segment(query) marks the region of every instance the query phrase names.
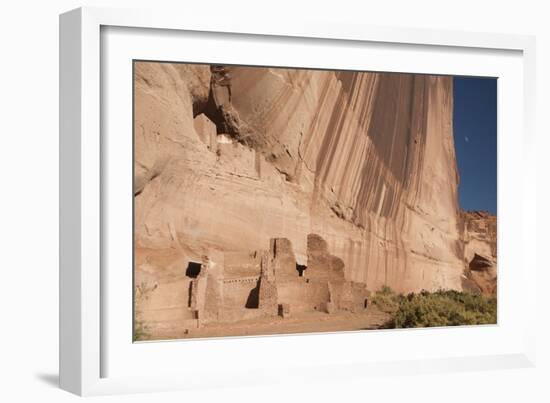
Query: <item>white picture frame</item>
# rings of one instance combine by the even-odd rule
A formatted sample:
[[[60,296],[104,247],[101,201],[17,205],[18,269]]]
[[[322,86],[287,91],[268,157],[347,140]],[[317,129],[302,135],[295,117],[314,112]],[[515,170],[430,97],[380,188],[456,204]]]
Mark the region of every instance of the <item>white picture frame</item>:
[[[535,323],[532,317],[513,313],[507,318],[507,305],[500,302],[514,291],[525,297],[517,310],[534,313],[536,268],[534,199],[535,177],[534,145],[535,41],[531,36],[364,26],[320,20],[256,21],[234,18],[208,18],[165,11],[81,8],[60,15],[60,384],[63,389],[81,395],[124,393],[296,381],[297,373],[301,379],[332,380],[383,373],[392,375],[431,372],[527,367],[535,363]],[[499,256],[499,312],[507,319],[496,326],[477,329],[468,328],[411,330],[395,332],[357,332],[344,335],[308,336],[279,336],[185,342],[159,343],[122,346],[116,335],[125,331],[132,318],[125,322],[110,309],[115,302],[109,295],[115,282],[106,271],[109,247],[103,229],[109,226],[105,205],[110,202],[108,179],[117,168],[110,164],[106,146],[121,150],[127,143],[114,144],[104,134],[111,131],[103,96],[114,82],[102,80],[105,66],[102,57],[110,57],[102,32],[109,32],[110,27],[117,27],[108,43],[110,47],[120,46],[128,35],[168,32],[168,37],[141,38],[143,46],[155,47],[158,53],[179,39],[178,33],[192,32],[195,37],[216,33],[216,38],[245,37],[279,46],[292,42],[306,48],[316,40],[335,50],[349,45],[363,51],[361,46],[392,47],[398,54],[410,48],[417,52],[427,52],[427,60],[438,66],[430,49],[448,53],[453,57],[462,57],[462,52],[488,57],[510,54],[509,87],[519,98],[521,109],[511,122],[505,121],[499,105],[499,247],[515,240],[516,249]],[[378,357],[373,351],[348,355],[330,349],[338,343],[352,346],[367,340],[379,344],[378,351],[385,352],[384,345],[414,343],[419,349],[415,356],[397,348],[392,356]],[[490,344],[446,351],[443,345],[429,353],[428,346],[438,339],[453,340],[466,339],[475,331],[475,336],[487,341],[496,340],[492,349],[482,350]],[[132,362],[134,355],[145,362],[148,369],[154,368],[153,361],[164,363],[166,370],[135,372],[128,367],[109,368],[116,360]],[[510,150],[518,150],[522,168],[513,174],[503,161],[509,161]],[[284,347],[303,354],[291,354],[293,359],[277,360]],[[509,174],[510,181],[517,188],[514,196],[510,184],[501,184],[501,173]],[[515,267],[501,285],[500,267]],[[310,340],[317,348],[325,348],[328,354],[321,359],[316,356]],[[190,376],[187,369],[203,360],[197,376]],[[189,360],[168,360],[178,354],[188,354]],[[263,354],[268,358],[263,366],[253,358]],[[442,65],[431,73],[453,73]],[[518,129],[516,133],[501,137],[501,133],[513,128]],[[239,360],[245,352],[253,357]],[[120,330],[112,323],[122,323]],[[105,280],[114,281],[108,288]],[[229,367],[222,362],[233,360]],[[253,57],[262,58],[261,51]],[[419,63],[418,72],[425,70]]]

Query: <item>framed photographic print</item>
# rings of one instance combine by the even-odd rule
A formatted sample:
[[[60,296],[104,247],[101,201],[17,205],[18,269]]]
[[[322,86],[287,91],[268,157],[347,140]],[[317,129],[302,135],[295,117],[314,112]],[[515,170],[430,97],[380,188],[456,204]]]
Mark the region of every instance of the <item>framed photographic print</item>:
[[[392,374],[529,366],[534,358],[532,323],[525,313],[533,302],[534,255],[524,237],[535,223],[528,211],[535,186],[527,179],[534,168],[529,161],[534,84],[534,41],[528,36],[375,28],[319,21],[279,24],[181,17],[173,13],[95,9],[74,10],[60,17],[61,142],[60,382],[63,388],[79,394],[101,394],[292,381],[294,375],[327,380],[382,372]]]

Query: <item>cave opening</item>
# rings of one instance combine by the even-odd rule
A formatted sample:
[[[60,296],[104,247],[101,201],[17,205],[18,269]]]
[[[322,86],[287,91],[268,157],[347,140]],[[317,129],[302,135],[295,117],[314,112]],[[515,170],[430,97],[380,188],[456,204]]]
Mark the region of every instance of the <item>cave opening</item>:
[[[202,264],[200,263],[189,261],[186,271],[186,276],[192,278],[197,278],[200,273],[202,266]]]
[[[491,262],[487,257],[474,253],[474,257],[472,259],[469,264],[469,269],[473,271],[482,271],[491,266]]]
[[[298,271],[299,277],[303,277],[304,272],[307,268],[307,266],[306,265],[302,265],[298,263],[296,263],[296,270]]]

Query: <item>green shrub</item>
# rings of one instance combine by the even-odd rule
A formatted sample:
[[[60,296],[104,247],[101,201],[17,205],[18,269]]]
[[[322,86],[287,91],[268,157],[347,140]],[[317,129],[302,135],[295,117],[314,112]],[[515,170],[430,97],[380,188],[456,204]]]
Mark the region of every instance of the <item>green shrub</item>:
[[[141,341],[150,339],[150,335],[148,326],[142,321],[140,320],[135,320],[134,324],[133,335],[133,341]]]
[[[378,307],[382,311],[387,313],[394,314],[399,308],[399,301],[401,296],[395,293],[391,288],[387,286],[383,286],[380,290],[375,293],[372,299],[372,303]]]
[[[434,293],[429,293],[425,291],[418,294],[410,294],[400,302],[399,309],[392,320],[395,328],[446,326],[485,324],[496,323],[496,298],[488,298],[481,295],[451,291],[438,291]]]
[[[386,323],[385,327],[393,328],[431,327],[488,324],[496,324],[497,318],[497,305],[496,298],[475,294],[450,290],[442,290],[434,292],[421,291],[420,293],[412,293],[405,296],[396,294],[385,288],[375,294],[373,301],[382,311],[392,314],[392,318]]]
[[[145,282],[140,282],[142,283],[135,287],[134,298],[134,305],[135,309],[134,314],[133,337],[133,341],[141,341],[151,339],[150,328],[145,322],[142,318],[141,304],[148,300],[153,292],[157,289],[157,284],[153,285],[152,286]]]

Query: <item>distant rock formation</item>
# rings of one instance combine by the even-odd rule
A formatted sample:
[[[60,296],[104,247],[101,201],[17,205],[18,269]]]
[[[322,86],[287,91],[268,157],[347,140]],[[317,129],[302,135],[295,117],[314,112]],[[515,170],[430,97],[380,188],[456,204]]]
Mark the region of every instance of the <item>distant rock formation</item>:
[[[464,288],[465,264],[471,250],[476,251],[474,235],[463,229],[457,194],[458,180],[452,129],[452,77],[389,73],[366,73],[145,62],[135,62],[135,177],[134,181],[135,205],[136,283],[157,283],[155,293],[139,310],[160,329],[193,317],[187,305],[189,289],[184,269],[192,262],[199,262],[213,250],[224,253],[225,278],[245,276],[247,269],[259,266],[259,256],[249,258],[274,240],[291,245],[296,264],[307,273],[320,257],[307,248],[317,241],[307,236],[312,233],[322,239],[323,259],[330,261],[331,273],[342,272],[349,293],[358,284],[375,291],[385,284],[399,292]],[[267,278],[259,291],[270,289]],[[278,300],[285,299],[285,291],[278,290]],[[283,267],[278,273],[295,273]]]
[[[464,211],[461,215],[461,222],[463,229],[464,260],[465,266],[463,281],[463,288],[470,291],[492,295],[496,295],[497,287],[497,225],[496,216],[480,211],[474,211],[468,212]]]

